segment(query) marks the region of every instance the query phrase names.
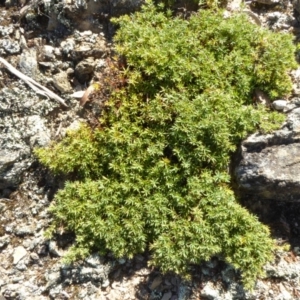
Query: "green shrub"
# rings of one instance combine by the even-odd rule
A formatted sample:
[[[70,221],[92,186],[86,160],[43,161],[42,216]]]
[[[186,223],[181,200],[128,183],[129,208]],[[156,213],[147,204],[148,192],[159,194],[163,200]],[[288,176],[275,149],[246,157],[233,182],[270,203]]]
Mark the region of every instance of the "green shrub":
[[[286,95],[291,90],[291,82],[286,72],[295,66],[292,36],[272,33],[250,24],[244,15],[236,15],[229,19],[224,19],[221,12],[201,11],[187,20],[172,17],[156,9],[152,4],[148,3],[141,12],[115,20],[120,27],[115,38],[117,52],[126,58],[128,68],[124,71],[128,84],[125,88],[115,92],[107,103],[102,115],[99,128],[92,130],[85,124],[77,131],[69,133],[61,142],[36,152],[42,162],[55,172],[78,174],[78,181],[66,183],[64,189],[58,192],[50,209],[53,214],[54,220],[49,232],[61,227],[76,233],[76,243],[72,248],[68,257],[74,259],[96,250],[101,252],[112,251],[116,257],[130,257],[150,247],[152,254],[152,264],[161,267],[162,271],[173,271],[187,276],[191,265],[218,255],[241,271],[244,284],[249,289],[261,273],[263,265],[272,258],[273,243],[267,228],[245,209],[238,204],[230,187],[230,177],[227,171],[231,156],[240,140],[250,133],[260,128],[271,131],[283,121],[284,116],[274,112],[270,115],[266,108],[253,105],[251,94],[256,87],[262,89],[273,98]]]

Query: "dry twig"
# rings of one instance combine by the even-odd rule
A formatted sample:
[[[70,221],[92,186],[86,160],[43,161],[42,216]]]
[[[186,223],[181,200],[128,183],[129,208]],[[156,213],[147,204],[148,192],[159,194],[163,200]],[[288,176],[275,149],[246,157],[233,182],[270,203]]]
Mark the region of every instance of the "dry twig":
[[[37,82],[31,78],[22,73],[15,68],[4,59],[0,56],[0,62],[12,73],[21,79],[28,85],[38,94],[42,95],[48,98],[48,97],[53,99],[57,101],[63,105],[63,106],[68,107],[68,106],[62,98],[57,95],[47,88],[41,85]]]

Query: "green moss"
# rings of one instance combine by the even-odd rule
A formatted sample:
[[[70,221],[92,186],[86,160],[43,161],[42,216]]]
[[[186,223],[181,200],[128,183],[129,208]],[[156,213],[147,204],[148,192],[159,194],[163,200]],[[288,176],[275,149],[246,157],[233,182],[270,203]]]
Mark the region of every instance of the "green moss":
[[[245,288],[252,287],[264,264],[272,258],[273,243],[269,236],[268,228],[261,224],[256,218],[238,204],[230,188],[227,170],[231,155],[240,141],[255,130],[270,131],[279,126],[284,117],[274,111],[271,115],[264,106],[255,107],[252,102],[252,92],[258,87],[274,98],[288,94],[292,86],[287,72],[295,66],[293,42],[290,35],[274,34],[249,23],[244,15],[237,15],[229,19],[223,19],[222,12],[201,11],[187,20],[172,17],[156,9],[150,2],[140,12],[114,20],[121,26],[115,38],[116,50],[126,58],[128,67],[125,71],[128,83],[127,87],[115,92],[107,104],[100,122],[102,127],[93,131],[84,124],[77,132],[71,132],[62,142],[36,152],[42,162],[56,172],[78,173],[78,181],[67,183],[64,189],[58,192],[50,209],[55,217],[50,231],[62,225],[76,234],[76,242],[68,258],[74,259],[96,249],[102,252],[111,251],[118,257],[126,256],[130,257],[150,247],[152,254],[152,264],[161,267],[162,271],[173,271],[186,276],[192,264],[197,264],[217,254],[242,271]]]

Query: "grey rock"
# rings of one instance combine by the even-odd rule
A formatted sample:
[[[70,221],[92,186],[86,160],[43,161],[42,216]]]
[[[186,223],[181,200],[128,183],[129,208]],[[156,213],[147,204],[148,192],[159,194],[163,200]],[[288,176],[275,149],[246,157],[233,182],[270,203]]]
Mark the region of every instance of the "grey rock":
[[[118,259],[119,264],[121,264],[121,265],[126,263],[126,259],[122,258]]]
[[[296,107],[288,116],[287,120],[282,128],[271,134],[263,135],[257,133],[249,137],[242,143],[241,150],[241,158],[238,162],[235,171],[236,176],[240,189],[248,194],[254,194],[266,199],[271,199],[285,201],[300,201],[300,176],[299,178],[300,148],[299,138],[300,130],[300,109]]]
[[[13,258],[13,263],[14,265],[18,264],[20,260],[24,258],[27,254],[27,253],[26,249],[22,246],[19,246],[14,249]]]
[[[300,277],[300,263],[298,259],[297,261],[292,263],[288,262],[284,259],[284,256],[280,256],[280,260],[276,265],[274,264],[268,264],[265,266],[265,270],[268,278],[281,278],[286,281],[291,280],[295,280],[299,281]]]
[[[37,253],[34,252],[30,254],[30,259],[33,261],[38,261],[39,259],[39,257]]]
[[[95,62],[93,57],[89,57],[81,61],[76,65],[75,70],[75,75],[78,79],[79,81],[83,83],[89,81],[94,70],[95,66]]]
[[[49,61],[53,61],[55,58],[55,53],[54,55],[55,48],[49,45],[44,45],[42,49],[41,48],[41,53],[40,55],[42,56],[42,60]]]
[[[298,68],[298,69],[291,71],[291,75],[293,82],[293,94],[297,96],[298,95],[300,95],[300,68]]]
[[[3,39],[1,43],[1,47],[8,53],[11,54],[16,54],[20,53],[21,48],[20,47],[19,43],[10,39]]]
[[[267,19],[267,25],[269,28],[270,29],[275,31],[284,30],[288,30],[291,26],[295,25],[296,21],[294,17],[292,15],[283,13],[281,12],[276,11],[274,12],[267,13],[266,17]]]
[[[45,123],[45,119],[44,119],[37,115],[32,115],[27,118],[28,133],[27,133],[29,137],[30,136],[29,140],[29,144],[31,148],[38,147],[36,146],[42,147],[47,145],[50,141],[50,135],[51,137],[50,130],[46,127]]]
[[[235,271],[232,266],[228,266],[221,272],[222,276],[222,280],[226,283],[228,284],[234,281],[235,277]]]
[[[5,236],[1,236],[0,239],[0,249],[6,246],[10,243],[10,239],[9,235],[3,235]]]
[[[50,101],[46,100],[42,100],[33,92],[20,81],[16,81],[14,88],[4,88],[0,90],[0,124],[1,130],[0,149],[0,189],[15,188],[20,182],[24,173],[31,165],[33,161],[31,154],[34,147],[45,145],[50,139],[50,130],[46,128],[45,124],[46,120],[42,117],[46,115],[56,106]],[[20,95],[22,95],[22,101],[20,101]]]
[[[218,259],[214,258],[209,261],[204,264],[207,266],[207,267],[212,269],[217,267],[219,262]]]
[[[33,250],[36,244],[33,243],[35,242],[31,239],[27,239],[23,240],[23,243],[22,243],[25,248],[30,251],[31,250]]]
[[[71,39],[68,39],[62,42],[60,45],[61,48],[63,53],[66,55],[67,55],[73,51],[75,46],[75,42],[73,38],[69,38]]]
[[[108,52],[108,50],[105,38],[104,38],[100,35],[98,36],[97,36],[96,40],[92,42],[83,42],[75,46],[74,50],[70,52],[70,54],[73,59],[80,60],[90,57],[97,58],[102,58],[106,56]]]
[[[4,36],[3,37],[11,35],[14,31],[14,27],[12,24],[8,26],[0,26],[0,36]]]
[[[192,290],[190,284],[190,282],[182,281],[181,281],[178,288],[178,300],[188,300],[191,294]]]
[[[37,53],[35,49],[31,49],[29,50],[23,50],[21,56],[20,54],[19,63],[19,67],[21,72],[30,77],[37,80],[38,72]]]
[[[14,229],[14,233],[18,236],[33,235],[35,231],[35,227],[32,225],[24,225],[26,226],[21,226]]]
[[[107,65],[106,61],[104,60],[106,59],[98,59],[97,61],[96,59],[95,70],[96,71],[98,72],[104,69]]]
[[[88,294],[89,296],[94,294],[98,292],[99,288],[99,287],[96,286],[90,282],[89,281],[86,285],[87,296]]]
[[[59,73],[54,75],[53,77],[53,81],[54,85],[60,92],[64,93],[68,93],[72,91],[72,88],[70,83],[68,77],[67,73],[63,72],[59,72]]]
[[[55,241],[50,241],[49,244],[49,252],[53,255],[58,257],[62,256],[62,251],[59,250]]]
[[[10,299],[20,299],[20,293],[21,285],[19,284],[8,284],[5,288],[3,294],[4,297]]]
[[[258,194],[262,197],[268,199],[272,199],[296,201],[300,201],[300,179],[299,175],[300,149],[300,144],[295,143],[287,145],[282,145],[265,148],[258,152],[244,153],[243,160],[236,171],[237,176],[239,181],[240,187],[245,189],[252,193]]]
[[[20,270],[18,271],[23,271],[27,270],[27,266],[25,262],[23,260],[19,262],[15,267],[15,269]]]
[[[19,207],[17,207],[14,211],[14,216],[18,219],[24,218],[24,217],[28,216],[28,214],[25,210],[24,212],[23,209]]]
[[[22,157],[21,153],[17,151],[10,151],[3,149],[4,150],[0,150],[0,189],[2,189],[10,187],[15,187],[19,183],[22,172],[28,168],[28,163],[25,161],[20,161]]]
[[[49,290],[57,286],[61,281],[61,273],[62,272],[53,270],[53,271],[50,270],[47,274],[46,272],[45,278],[47,282],[46,286],[46,290]]]
[[[67,299],[69,298],[61,297],[62,296],[61,294],[63,291],[62,285],[56,285],[58,286],[53,286],[49,291],[49,295],[51,298],[52,299]]]
[[[294,247],[293,252],[298,256],[300,256],[300,247]]]
[[[101,259],[101,257],[97,254],[93,254],[91,255],[85,259],[86,263],[92,267],[96,268],[101,266],[103,263],[103,259]]]

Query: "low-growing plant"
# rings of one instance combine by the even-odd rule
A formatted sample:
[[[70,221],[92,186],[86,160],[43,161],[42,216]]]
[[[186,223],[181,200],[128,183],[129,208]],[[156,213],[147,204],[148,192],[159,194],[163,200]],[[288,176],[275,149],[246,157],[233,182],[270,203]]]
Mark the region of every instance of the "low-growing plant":
[[[251,24],[244,15],[237,14],[228,19],[224,19],[221,11],[201,11],[193,15],[187,20],[172,17],[170,13],[163,13],[149,1],[142,11],[114,20],[120,26],[115,38],[117,52],[126,59],[127,69],[123,70],[128,85],[112,94],[103,111],[99,128],[93,129],[83,124],[78,131],[70,132],[61,142],[36,151],[40,161],[56,172],[77,174],[78,180],[66,183],[65,188],[58,192],[50,209],[54,218],[49,233],[54,232],[60,227],[76,233],[76,244],[72,247],[68,259],[75,259],[96,250],[102,253],[110,251],[117,257],[130,257],[149,248],[152,254],[151,263],[165,271],[172,271],[184,275],[188,274],[191,266],[216,255],[242,271],[242,279],[246,288],[251,288],[257,277],[262,274],[263,265],[272,258],[273,241],[269,236],[269,230],[244,208],[239,205],[231,189],[228,168],[231,156],[241,139],[256,130],[272,130],[283,121],[283,115],[274,112],[270,114],[266,107],[253,104],[252,95],[255,88],[260,88],[274,98],[288,94],[291,88],[288,71],[295,66],[294,50],[291,35],[275,34]]]

